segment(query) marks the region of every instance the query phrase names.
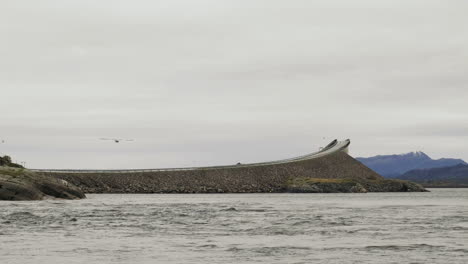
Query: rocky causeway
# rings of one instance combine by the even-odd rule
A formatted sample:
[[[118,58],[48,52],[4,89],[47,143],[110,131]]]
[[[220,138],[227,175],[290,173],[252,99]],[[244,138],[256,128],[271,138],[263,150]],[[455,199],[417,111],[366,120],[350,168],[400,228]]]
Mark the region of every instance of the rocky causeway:
[[[387,180],[347,154],[350,140],[340,141],[335,140],[318,152],[290,159],[261,163],[208,167],[169,169],[139,170],[126,170],[116,171],[108,170],[98,171],[76,170],[35,170],[40,174],[47,177],[63,180],[79,187],[86,193],[234,193],[297,192],[315,192],[319,193],[334,192],[392,192],[425,191],[422,186],[408,181],[394,180]]]
[[[50,198],[61,199],[78,199],[85,198],[85,193],[279,193],[283,192],[300,193],[354,193],[377,192],[415,192],[426,191],[422,186],[409,181],[385,179],[381,176],[347,154],[348,148],[350,144],[350,140],[340,141],[335,140],[318,152],[294,158],[270,162],[224,166],[170,169],[136,170],[105,170],[101,171],[81,170],[29,170],[21,168],[0,167],[0,200],[37,200]]]

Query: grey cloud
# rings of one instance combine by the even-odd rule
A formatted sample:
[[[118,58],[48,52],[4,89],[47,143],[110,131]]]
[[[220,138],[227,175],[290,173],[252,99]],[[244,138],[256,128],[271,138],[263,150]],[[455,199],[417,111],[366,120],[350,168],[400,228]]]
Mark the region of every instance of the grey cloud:
[[[374,1],[370,0],[218,1],[213,0],[195,1],[123,1],[26,0],[22,1],[1,1],[0,6],[0,136],[8,141],[0,150],[27,161],[33,167],[79,167],[98,168],[173,166],[231,163],[241,158],[244,162],[278,158],[313,151],[328,139],[349,137],[353,140],[352,153],[359,156],[394,153],[422,149],[435,156],[468,158],[468,153],[459,142],[465,139],[468,91],[467,86],[468,57],[467,2],[454,0]],[[103,136],[136,137],[137,142],[126,145],[108,145],[96,139]]]

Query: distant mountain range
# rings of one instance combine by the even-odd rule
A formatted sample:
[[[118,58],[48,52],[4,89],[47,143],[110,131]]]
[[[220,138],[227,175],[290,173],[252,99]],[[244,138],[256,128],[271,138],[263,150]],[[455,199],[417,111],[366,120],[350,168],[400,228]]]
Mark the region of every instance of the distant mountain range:
[[[416,182],[424,185],[430,187],[468,187],[468,165],[464,164],[459,164],[454,166],[438,168],[426,169],[421,169],[413,170],[409,171],[398,177],[398,179],[408,180]]]
[[[360,157],[356,159],[381,175],[388,178],[398,178],[407,172],[418,169],[426,169],[446,167],[454,166],[460,164],[466,165],[467,163],[460,159],[453,159],[445,158],[434,160],[424,153],[419,151],[420,152],[414,152],[397,155],[381,155],[365,158]]]

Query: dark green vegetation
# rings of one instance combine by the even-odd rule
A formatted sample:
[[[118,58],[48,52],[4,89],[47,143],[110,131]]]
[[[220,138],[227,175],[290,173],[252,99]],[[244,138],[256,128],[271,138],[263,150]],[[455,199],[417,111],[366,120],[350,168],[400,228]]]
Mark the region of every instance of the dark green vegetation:
[[[45,176],[20,168],[4,167],[0,167],[0,200],[40,200],[50,198],[73,199],[78,199],[85,198],[84,194],[80,189],[65,181],[60,179]]]
[[[0,157],[0,166],[10,167],[17,168],[22,168],[24,167],[20,165],[12,162],[12,160],[10,156],[2,156],[4,157]]]
[[[397,178],[413,181],[421,184],[427,187],[468,187],[468,165],[460,164],[454,166],[438,168],[426,169],[413,170],[406,173]]]

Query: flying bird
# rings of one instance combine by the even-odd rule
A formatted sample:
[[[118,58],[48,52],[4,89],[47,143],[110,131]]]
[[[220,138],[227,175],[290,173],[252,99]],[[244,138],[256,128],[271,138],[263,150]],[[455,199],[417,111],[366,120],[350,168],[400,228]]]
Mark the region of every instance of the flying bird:
[[[135,141],[132,139],[127,139],[111,138],[102,138],[99,140],[107,140],[114,141],[116,143],[120,143],[122,141]]]

